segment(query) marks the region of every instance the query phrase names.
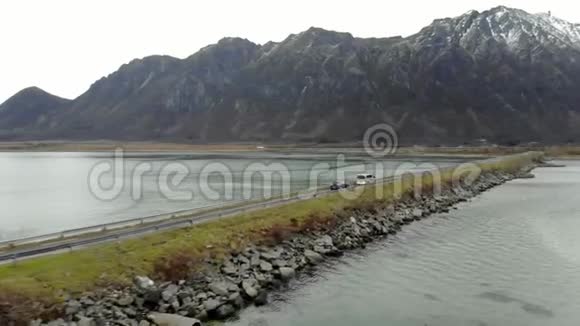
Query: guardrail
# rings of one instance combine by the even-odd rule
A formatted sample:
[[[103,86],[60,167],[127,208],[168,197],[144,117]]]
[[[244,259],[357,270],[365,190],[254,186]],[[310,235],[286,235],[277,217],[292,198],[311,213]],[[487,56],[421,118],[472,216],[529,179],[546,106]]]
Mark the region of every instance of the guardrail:
[[[3,241],[0,241],[0,249],[18,246],[62,239],[69,237],[79,236],[88,234],[108,231],[163,221],[204,212],[208,210],[224,207],[224,203],[218,205],[208,206],[184,210],[161,214],[129,219],[116,222],[113,222],[67,230],[36,236],[27,237],[23,238]],[[226,204],[226,207],[242,203],[246,201],[234,201]]]

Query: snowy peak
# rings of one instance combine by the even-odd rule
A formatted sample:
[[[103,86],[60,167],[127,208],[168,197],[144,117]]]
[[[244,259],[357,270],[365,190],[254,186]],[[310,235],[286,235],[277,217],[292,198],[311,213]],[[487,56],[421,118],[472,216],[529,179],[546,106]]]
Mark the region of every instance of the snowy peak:
[[[421,31],[415,38],[419,43],[428,44],[436,40],[436,44],[449,46],[458,45],[473,53],[483,51],[482,48],[488,45],[490,41],[505,46],[514,52],[528,51],[538,47],[549,49],[559,48],[580,50],[580,25],[571,23],[559,18],[555,17],[548,13],[532,14],[522,10],[500,6],[482,12],[470,11],[458,17],[437,20],[431,25]]]
[[[554,28],[565,37],[569,38],[570,41],[577,44],[580,43],[580,24],[575,24],[553,16],[551,13],[540,13],[536,15],[537,17]]]
[[[511,49],[520,49],[523,47],[535,44],[562,48],[571,46],[580,49],[580,28],[573,24],[558,18],[554,17],[550,14],[531,14],[519,9],[508,8],[503,6],[494,8],[481,14],[478,20],[484,24],[487,23],[491,35],[496,41],[505,42]]]

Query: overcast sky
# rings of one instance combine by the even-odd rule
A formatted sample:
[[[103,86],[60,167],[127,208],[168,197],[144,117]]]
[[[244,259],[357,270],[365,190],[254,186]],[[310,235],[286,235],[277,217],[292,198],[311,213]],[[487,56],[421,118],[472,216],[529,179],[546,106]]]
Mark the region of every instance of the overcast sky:
[[[514,0],[496,1],[492,0],[382,1],[363,0],[347,1],[334,0],[328,1],[306,0],[279,1],[237,0],[227,1],[219,0],[189,1],[179,0],[0,0],[0,103],[21,89],[30,86],[37,86],[53,94],[72,99],[81,94],[96,80],[116,70],[120,65],[133,59],[155,54],[166,54],[182,58],[194,53],[201,47],[213,43],[226,36],[239,36],[261,44],[270,40],[281,41],[289,34],[305,30],[311,26],[349,32],[358,37],[379,37],[414,34],[434,19],[459,15],[471,9],[484,10],[501,4],[535,13],[551,10],[554,15],[580,24],[580,6],[571,0]]]

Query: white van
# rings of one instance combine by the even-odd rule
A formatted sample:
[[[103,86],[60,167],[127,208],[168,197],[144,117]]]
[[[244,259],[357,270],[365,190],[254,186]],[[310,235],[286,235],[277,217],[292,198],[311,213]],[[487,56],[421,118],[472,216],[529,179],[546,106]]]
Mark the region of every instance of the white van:
[[[367,184],[366,175],[364,174],[361,174],[357,175],[355,184],[358,185],[365,185]]]
[[[365,185],[373,183],[375,183],[376,179],[374,175],[370,174],[358,174],[356,178],[356,185]]]

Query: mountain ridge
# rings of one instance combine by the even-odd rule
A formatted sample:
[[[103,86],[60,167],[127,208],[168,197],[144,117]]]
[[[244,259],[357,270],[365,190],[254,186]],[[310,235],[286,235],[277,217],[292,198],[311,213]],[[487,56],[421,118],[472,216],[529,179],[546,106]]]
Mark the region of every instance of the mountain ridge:
[[[0,111],[0,136],[18,138],[46,138],[177,139],[191,141],[343,141],[360,140],[365,129],[379,122],[389,123],[397,129],[403,141],[414,143],[440,143],[461,142],[484,138],[503,143],[526,141],[570,141],[580,136],[580,95],[575,91],[580,82],[580,25],[567,22],[547,14],[530,14],[522,10],[500,6],[483,12],[471,11],[456,17],[437,19],[410,37],[360,38],[344,33],[313,27],[280,41],[261,45],[236,37],[224,38],[183,59],[166,56],[152,56],[133,60],[109,75],[98,80],[82,95],[53,109],[42,119],[12,129]]]

